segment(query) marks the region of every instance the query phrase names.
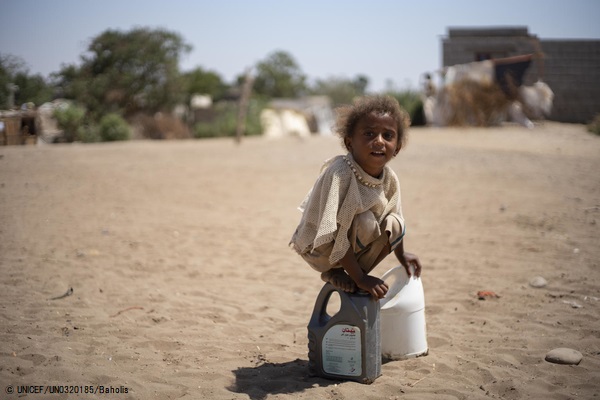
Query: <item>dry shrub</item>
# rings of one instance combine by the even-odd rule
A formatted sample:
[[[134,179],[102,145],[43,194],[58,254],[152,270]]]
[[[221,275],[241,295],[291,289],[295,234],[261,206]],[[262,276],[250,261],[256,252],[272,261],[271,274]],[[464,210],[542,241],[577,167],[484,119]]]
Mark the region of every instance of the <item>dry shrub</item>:
[[[133,126],[134,138],[141,139],[187,139],[192,137],[190,130],[182,121],[173,115],[162,113],[158,113],[152,116],[145,114],[138,114],[131,119],[131,125]]]
[[[448,125],[453,126],[488,126],[498,124],[502,119],[506,113],[507,108],[510,104],[510,101],[498,85],[494,83],[483,83],[470,80],[465,80],[456,83],[444,89],[445,102],[446,101],[451,111],[448,116]]]
[[[587,126],[587,130],[592,133],[600,136],[600,114],[596,114],[593,120]]]

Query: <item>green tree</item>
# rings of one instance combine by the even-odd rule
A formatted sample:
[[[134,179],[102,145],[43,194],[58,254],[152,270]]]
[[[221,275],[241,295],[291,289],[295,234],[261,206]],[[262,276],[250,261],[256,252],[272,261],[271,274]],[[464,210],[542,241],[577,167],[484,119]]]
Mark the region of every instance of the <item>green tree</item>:
[[[24,61],[19,57],[8,54],[0,54],[0,109],[7,108],[11,105],[18,106],[23,103],[32,102],[39,105],[52,99],[52,88],[44,79],[41,75],[30,75],[27,67]]]
[[[347,104],[351,104],[355,97],[364,95],[369,82],[368,78],[363,75],[359,75],[354,79],[352,80],[344,78],[331,78],[324,80],[317,80],[311,91],[313,94],[324,95],[330,97],[334,105]]]
[[[33,75],[29,75],[26,73],[18,73],[15,77],[14,81],[19,88],[15,95],[15,102],[17,105],[29,102],[31,102],[38,106],[44,103],[52,100],[53,94],[53,89],[40,74]]]
[[[184,89],[186,96],[186,102],[189,103],[190,98],[195,94],[208,94],[212,96],[213,100],[218,101],[223,97],[227,87],[218,73],[210,71],[207,71],[200,67],[199,67],[189,72],[183,74],[182,78]]]
[[[9,54],[0,54],[0,109],[5,109],[15,104],[9,104],[14,101],[14,97],[11,98],[11,90],[14,94],[17,88],[13,86],[15,84],[14,79],[16,74],[25,70],[25,65],[22,59]],[[10,89],[12,85],[14,89]]]
[[[301,69],[293,57],[288,53],[284,51],[276,51],[265,57],[267,58],[256,65],[256,75],[253,87],[253,91],[255,94],[269,98],[278,97],[297,97],[303,94],[306,90],[306,78]]]
[[[87,108],[93,120],[99,120],[101,116],[113,112],[129,116],[141,111],[152,113],[163,110],[168,111],[178,102],[183,100],[182,84],[178,68],[180,56],[191,50],[191,46],[185,43],[179,34],[161,29],[137,28],[127,32],[109,29],[93,39],[88,48],[88,52],[81,57],[82,67],[66,66],[56,75],[57,83],[61,86],[65,97],[77,100]]]

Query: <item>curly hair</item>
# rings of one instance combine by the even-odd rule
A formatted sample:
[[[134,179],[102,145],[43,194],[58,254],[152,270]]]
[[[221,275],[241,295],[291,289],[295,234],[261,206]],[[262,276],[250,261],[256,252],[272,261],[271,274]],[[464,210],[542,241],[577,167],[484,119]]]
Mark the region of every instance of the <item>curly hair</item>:
[[[372,96],[364,96],[355,100],[352,105],[341,106],[337,110],[337,118],[334,130],[342,140],[344,147],[348,149],[344,139],[353,135],[354,129],[360,118],[373,112],[380,114],[388,114],[393,118],[396,123],[399,149],[406,145],[408,127],[410,126],[410,118],[408,114],[399,104],[397,100],[392,97],[384,95],[376,95]]]

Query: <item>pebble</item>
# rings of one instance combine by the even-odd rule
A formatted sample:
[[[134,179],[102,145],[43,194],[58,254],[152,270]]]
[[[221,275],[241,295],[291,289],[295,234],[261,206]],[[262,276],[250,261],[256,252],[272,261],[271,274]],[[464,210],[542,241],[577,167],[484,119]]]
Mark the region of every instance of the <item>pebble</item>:
[[[529,285],[532,287],[537,288],[542,288],[546,286],[547,286],[548,283],[547,280],[540,276],[536,276],[529,281]]]
[[[584,356],[578,351],[568,348],[557,348],[552,350],[546,354],[545,360],[549,362],[559,364],[574,365],[578,365]]]
[[[563,303],[570,305],[573,308],[582,308],[583,306],[574,301],[571,301],[563,300]]]

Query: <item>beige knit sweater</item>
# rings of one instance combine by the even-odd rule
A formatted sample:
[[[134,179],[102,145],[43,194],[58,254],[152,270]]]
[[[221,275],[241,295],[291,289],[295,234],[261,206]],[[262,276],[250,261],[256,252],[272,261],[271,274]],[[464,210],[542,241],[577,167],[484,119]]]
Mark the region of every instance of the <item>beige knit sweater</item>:
[[[334,241],[334,245],[328,262],[336,266],[351,246],[348,235],[354,217],[358,214],[368,210],[372,211],[379,224],[392,212],[398,214],[404,226],[401,207],[400,186],[397,176],[391,168],[386,165],[380,178],[375,178],[369,175],[355,162],[350,154],[335,157],[326,161],[314,186],[309,192],[299,208],[303,213],[301,220],[289,244],[300,254],[311,251],[324,244]]]

